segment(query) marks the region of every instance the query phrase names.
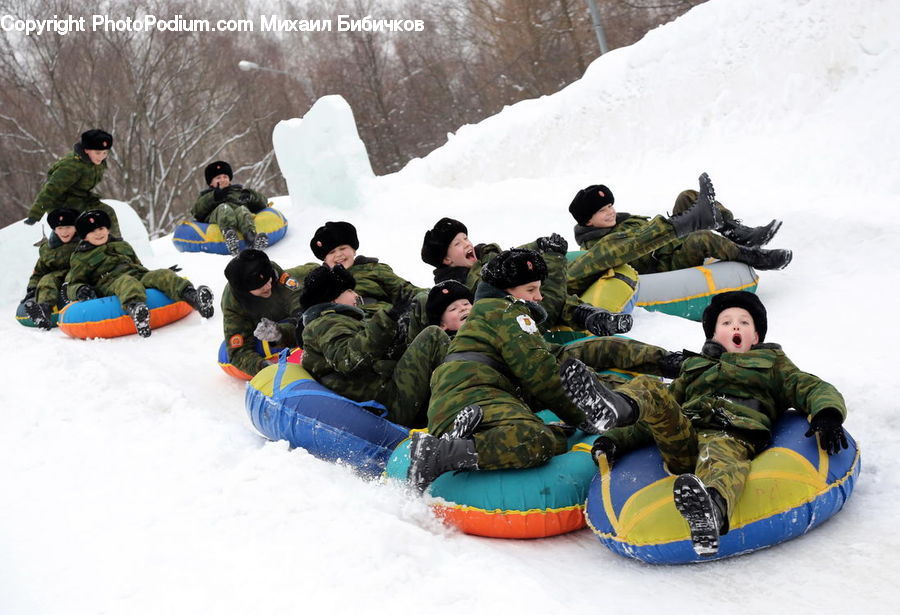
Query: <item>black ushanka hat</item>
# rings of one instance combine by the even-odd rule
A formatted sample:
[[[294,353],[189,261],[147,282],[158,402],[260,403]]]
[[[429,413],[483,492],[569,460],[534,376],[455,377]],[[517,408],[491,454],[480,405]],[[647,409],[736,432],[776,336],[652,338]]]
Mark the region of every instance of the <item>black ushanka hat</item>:
[[[209,185],[213,178],[219,175],[224,174],[228,176],[229,180],[233,179],[233,173],[232,168],[229,163],[220,160],[211,163],[205,168],[204,173],[206,184]]]
[[[339,264],[332,268],[322,265],[309,272],[303,282],[303,290],[300,298],[301,306],[305,309],[317,304],[333,302],[342,292],[355,288],[356,282],[351,272]]]
[[[466,285],[454,280],[446,280],[436,285],[430,290],[426,302],[425,310],[428,325],[439,325],[443,315],[448,306],[454,302],[461,299],[467,299],[470,303],[475,301],[473,294]]]
[[[547,274],[547,266],[540,253],[526,249],[517,248],[502,252],[483,267],[481,275],[483,280],[496,288],[504,290],[536,281],[543,281]]]
[[[759,343],[764,342],[767,330],[767,312],[761,301],[756,294],[746,291],[729,291],[714,296],[710,304],[704,311],[702,317],[703,329],[707,339],[711,339],[715,332],[716,323],[720,313],[729,308],[736,307],[745,309],[753,319],[755,328],[759,338]]]
[[[422,261],[436,268],[442,267],[449,245],[459,232],[468,235],[467,227],[460,221],[445,217],[439,220],[432,229],[425,233],[421,253]]]
[[[102,210],[88,210],[79,215],[75,221],[76,231],[81,238],[85,238],[87,234],[98,228],[104,227],[111,228],[111,220],[108,214]]]
[[[74,226],[76,221],[80,214],[78,211],[70,208],[59,208],[53,210],[47,214],[47,221],[51,229],[54,229],[60,226]]]
[[[569,211],[573,216],[578,224],[583,225],[600,209],[607,205],[614,204],[614,197],[610,189],[604,185],[591,185],[579,191],[573,199],[569,207]]]
[[[83,150],[108,150],[112,147],[113,139],[112,134],[100,129],[91,129],[81,134],[81,146]]]
[[[317,229],[310,242],[310,247],[312,251],[318,259],[323,260],[328,253],[335,248],[342,245],[349,245],[355,250],[359,248],[359,243],[356,229],[353,225],[347,222],[339,221],[335,222],[329,221]]]
[[[270,280],[274,280],[276,276],[272,263],[266,254],[260,250],[252,249],[246,249],[233,258],[225,268],[225,275],[231,287],[235,290],[246,293],[262,287]]]

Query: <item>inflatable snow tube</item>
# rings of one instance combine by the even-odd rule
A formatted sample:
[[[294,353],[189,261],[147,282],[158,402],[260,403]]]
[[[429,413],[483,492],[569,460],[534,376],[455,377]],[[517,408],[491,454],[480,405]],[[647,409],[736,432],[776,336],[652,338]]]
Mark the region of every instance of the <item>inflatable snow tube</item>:
[[[409,430],[368,411],[365,407],[382,408],[375,402],[358,403],[338,395],[316,382],[300,365],[288,363],[283,352],[278,364],[262,369],[246,386],[245,405],[253,425],[262,435],[271,440],[287,440],[292,447],[302,447],[316,457],[330,461],[341,461],[367,474],[378,475],[384,470],[387,461],[395,447],[408,436]]]
[[[222,233],[218,225],[205,223],[194,220],[183,220],[176,225],[173,235],[173,242],[177,250],[184,252],[206,252],[229,255]],[[280,211],[268,207],[255,214],[255,223],[257,231],[268,234],[268,242],[270,246],[282,239],[287,231],[287,220]],[[240,250],[248,246],[240,234]]]
[[[545,465],[531,469],[458,472],[448,472],[438,477],[431,486],[430,493],[435,500],[432,505],[436,515],[465,533],[481,536],[503,538],[540,538],[562,534],[583,528],[585,524],[583,509],[588,488],[597,468],[590,456],[591,445],[596,436],[587,436],[579,431],[569,439],[569,452],[554,457]],[[387,476],[405,481],[409,464],[409,439],[400,444],[388,462]],[[547,422],[558,420],[551,412],[545,411],[538,414]]]
[[[640,275],[640,284],[637,296],[636,306],[652,311],[657,311],[697,321],[701,320],[703,311],[710,303],[714,295],[730,291],[742,290],[755,292],[759,277],[752,268],[745,264],[732,261],[719,261],[706,265],[667,272]]]
[[[71,303],[60,312],[58,323],[59,328],[69,336],[82,339],[93,338],[109,338],[136,334],[136,329],[130,316],[125,313],[118,299],[115,295],[96,299]],[[146,303],[150,311],[150,319],[151,329],[156,329],[185,317],[193,310],[185,301],[174,301],[157,289],[146,289]]]
[[[24,300],[18,304],[15,315],[17,322],[27,327],[36,327],[35,323],[32,320],[27,313],[24,306]],[[51,315],[51,323],[53,327],[58,325],[59,311],[56,306],[54,306]]]
[[[229,375],[242,380],[250,381],[253,377],[231,363],[228,354],[228,340],[223,340],[218,351],[218,363],[222,370]],[[254,338],[254,348],[257,354],[271,363],[277,362],[278,356],[284,347],[277,346],[266,341],[262,341]],[[299,363],[299,357],[295,360],[289,360],[290,362]],[[302,349],[297,351],[302,355]]]
[[[654,445],[622,456],[611,468],[602,459],[600,472],[592,482],[587,499],[586,514],[589,525],[602,543],[615,553],[654,564],[678,564],[714,560],[749,552],[779,543],[802,535],[837,513],[850,496],[860,470],[860,454],[855,442],[848,434],[849,448],[829,457],[817,444],[816,439],[804,437],[808,424],[805,415],[791,411],[776,422],[771,446],[752,461],[750,475],[736,510],[731,516],[731,530],[720,539],[719,553],[714,557],[699,557],[692,549],[688,526],[675,507],[672,493],[674,477],[664,470],[660,454]]]

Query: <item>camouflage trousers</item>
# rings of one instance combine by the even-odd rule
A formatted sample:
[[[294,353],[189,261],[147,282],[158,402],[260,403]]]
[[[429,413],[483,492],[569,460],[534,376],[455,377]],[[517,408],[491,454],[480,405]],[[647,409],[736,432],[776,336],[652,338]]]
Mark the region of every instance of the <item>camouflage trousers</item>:
[[[245,237],[250,233],[255,233],[256,231],[254,214],[245,206],[226,203],[222,203],[217,206],[210,215],[208,219],[209,223],[218,225],[221,230],[232,229],[236,229]]]
[[[65,279],[67,271],[58,271],[46,274],[40,278],[36,287],[36,293],[35,298],[38,303],[44,303],[52,306],[57,306],[61,307],[61,287]]]
[[[138,277],[127,274],[119,275],[112,279],[103,279],[97,286],[98,293],[102,296],[117,296],[123,308],[134,302],[146,302],[146,288],[153,288],[159,290],[172,299],[179,300],[183,291],[191,285],[190,281],[177,275],[174,271],[167,269],[160,269],[150,271]]]
[[[572,357],[577,358],[593,369],[599,371],[615,369],[643,374],[660,375],[660,361],[669,353],[666,349],[627,338],[612,336],[608,337],[590,337],[558,348],[556,354],[559,361]],[[604,377],[604,381],[625,382],[626,378],[614,378],[610,380]]]
[[[707,487],[715,488],[727,503],[727,511],[733,511],[743,491],[750,469],[750,462],[756,449],[753,444],[723,429],[695,429],[663,383],[650,377],[641,376],[617,389],[619,393],[626,395],[637,402],[640,410],[640,421],[648,429],[659,449],[667,468],[674,474],[695,473]]]
[[[430,381],[432,373],[443,360],[446,355],[450,340],[449,336],[437,326],[432,325],[423,329],[409,345],[398,360],[390,378],[376,396],[376,400],[384,405],[388,410],[388,420],[401,425],[415,428],[424,427],[427,423],[427,411],[430,394]]]
[[[582,293],[608,269],[623,264],[632,264],[640,273],[644,273],[634,263],[648,257],[652,252],[677,241],[674,229],[662,216],[656,216],[637,232],[615,240],[611,238],[596,243],[585,253],[568,265],[567,278],[568,292],[576,295]]]

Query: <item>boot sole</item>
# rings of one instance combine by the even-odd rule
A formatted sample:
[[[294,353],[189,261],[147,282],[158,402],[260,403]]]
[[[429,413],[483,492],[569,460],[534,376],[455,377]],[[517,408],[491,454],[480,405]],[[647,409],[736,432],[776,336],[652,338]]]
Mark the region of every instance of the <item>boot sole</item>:
[[[694,475],[690,474],[676,477],[673,492],[675,506],[686,521],[690,529],[693,549],[700,557],[710,557],[718,554],[720,533],[714,510],[715,505],[702,481]]]
[[[214,313],[213,293],[208,287],[203,286],[197,290],[197,301],[198,305],[197,309],[200,316],[207,319],[212,317]]]
[[[132,314],[132,319],[135,325],[137,333],[140,336],[146,338],[150,336],[152,332],[150,325],[150,313],[149,309],[145,304],[142,307],[136,308]]]
[[[607,391],[600,387],[596,377],[585,364],[576,359],[567,359],[560,365],[560,376],[565,393],[571,401],[589,416],[597,415],[598,422],[602,422],[601,430],[605,431],[615,426],[617,415],[613,401],[607,398]]]
[[[40,309],[36,303],[29,305],[27,302],[24,306],[25,312],[37,328],[48,330],[52,328],[50,319],[45,316],[44,312]]]
[[[445,439],[458,439],[467,438],[474,434],[483,419],[483,409],[479,406],[474,404],[465,407],[459,412],[450,431],[447,432],[441,437]]]

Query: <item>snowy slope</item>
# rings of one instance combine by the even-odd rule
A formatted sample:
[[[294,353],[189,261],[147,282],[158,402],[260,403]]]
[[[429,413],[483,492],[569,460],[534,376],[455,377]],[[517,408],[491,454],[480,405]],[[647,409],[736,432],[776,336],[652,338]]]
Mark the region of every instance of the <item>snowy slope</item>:
[[[699,603],[717,613],[859,611],[893,613],[900,543],[894,524],[900,499],[895,457],[900,426],[895,410],[898,328],[893,323],[900,285],[893,263],[900,238],[896,100],[900,91],[900,4],[884,0],[712,0],[629,48],[618,50],[592,64],[583,79],[556,95],[515,105],[479,124],[461,129],[446,146],[391,176],[366,181],[362,205],[352,212],[280,197],[277,202],[291,222],[288,236],[268,252],[285,267],[312,260],[308,237],[326,219],[348,219],[360,228],[361,254],[379,256],[412,281],[425,286],[431,272],[417,257],[424,229],[445,214],[467,221],[472,239],[512,245],[555,230],[573,240],[566,206],[576,189],[600,181],[614,189],[620,211],[651,214],[665,210],[703,169],[710,173],[721,199],[749,223],[785,219],[773,246],[794,248],[794,262],[783,272],[763,273],[759,291],[769,310],[769,340],[779,342],[798,365],[831,381],[843,392],[850,409],[848,427],[861,444],[864,472],[845,511],[806,537],[755,554],[701,566],[651,567],[612,555],[586,531],[558,538],[523,542],[480,539],[455,533],[434,521],[423,501],[397,488],[363,481],[347,470],[257,436],[243,408],[243,385],[222,373],[214,361],[222,333],[219,313],[208,323],[194,314],[149,338],[81,341],[19,327],[11,317],[34,259],[35,230],[18,223],[0,231],[4,273],[0,282],[0,330],[3,338],[0,449],[4,496],[0,505],[0,614],[116,613],[433,612],[631,611],[695,613]],[[177,253],[165,238],[152,242],[151,266],[183,265],[185,276],[222,291],[226,256]],[[699,324],[637,310],[634,336],[672,348],[698,348],[702,335]]]

